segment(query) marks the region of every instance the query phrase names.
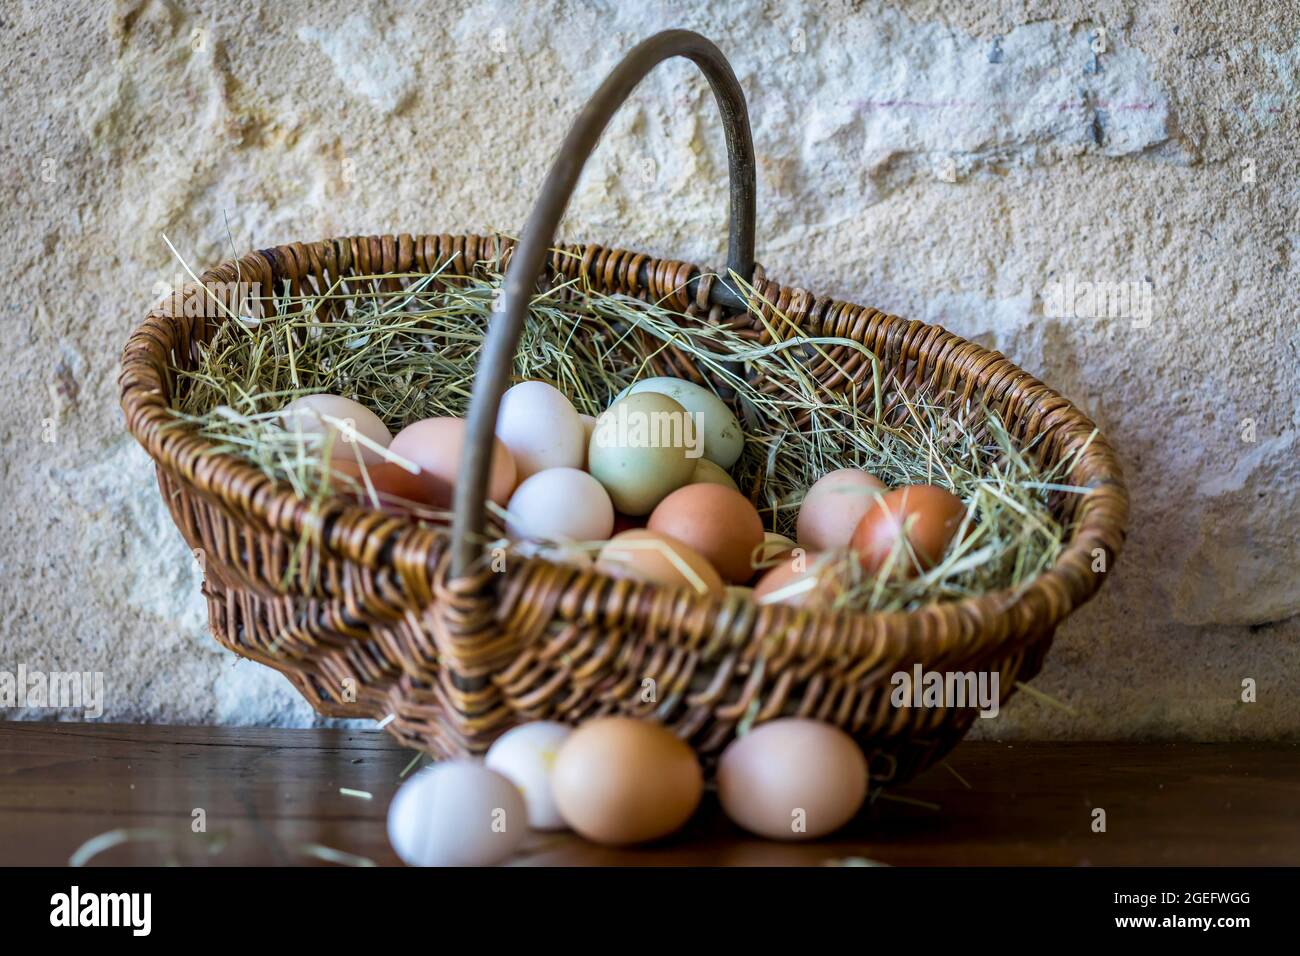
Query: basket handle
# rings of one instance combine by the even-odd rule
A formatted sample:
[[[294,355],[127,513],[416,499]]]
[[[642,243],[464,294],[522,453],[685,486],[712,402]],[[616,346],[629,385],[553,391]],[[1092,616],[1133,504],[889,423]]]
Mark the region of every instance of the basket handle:
[[[454,497],[451,572],[455,578],[468,575],[477,556],[476,542],[483,532],[486,486],[500,401],[507,387],[530,299],[558,226],[583,167],[611,117],[650,70],[664,60],[680,55],[694,61],[707,77],[722,117],[729,158],[730,206],[728,270],[749,281],[754,268],[755,196],[755,163],[747,107],[742,90],[727,60],[713,43],[692,31],[670,30],[656,34],[634,47],[600,86],[574,122],[566,136],[511,257],[504,282],[501,310],[490,325],[477,369],[468,413],[466,453],[461,463]],[[722,282],[712,283],[709,300],[730,309],[746,309],[746,300]],[[701,276],[694,272],[686,286],[695,295]]]

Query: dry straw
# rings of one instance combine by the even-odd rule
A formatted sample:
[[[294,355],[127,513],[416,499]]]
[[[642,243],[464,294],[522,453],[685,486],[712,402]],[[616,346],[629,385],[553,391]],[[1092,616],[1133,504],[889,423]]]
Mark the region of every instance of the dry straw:
[[[837,467],[865,468],[891,486],[923,482],[945,486],[968,504],[965,533],[939,565],[911,579],[887,572],[869,579],[850,561],[830,556],[818,570],[849,582],[835,600],[838,608],[903,611],[934,601],[1021,588],[1054,563],[1071,531],[1053,516],[1053,496],[1087,493],[1063,482],[1087,444],[1046,471],[1038,466],[1033,443],[1021,448],[993,410],[883,376],[873,354],[852,338],[782,337],[785,315],[767,302],[769,345],[760,345],[736,328],[625,295],[606,295],[571,279],[536,295],[515,364],[515,378],[545,380],[567,394],[580,412],[596,415],[627,385],[655,373],[654,362],[665,349],[686,358],[738,413],[746,432],[745,451],[731,474],[758,507],[768,529],[792,536],[798,506],[811,482]],[[481,267],[473,276],[442,282],[438,274],[394,273],[348,277],[315,294],[271,297],[267,318],[253,319],[249,309],[221,324],[193,366],[173,370],[181,384],[171,409],[177,421],[191,424],[220,451],[237,453],[317,507],[333,494],[349,493],[380,504],[364,470],[360,482],[325,470],[331,438],[281,428],[278,410],[297,397],[322,391],[352,397],[376,412],[394,432],[421,417],[465,415],[482,338],[497,305],[500,277]],[[809,372],[816,359],[844,373],[833,355],[847,352],[870,364],[869,393],[825,388]],[[449,516],[411,506],[417,518],[440,523]],[[503,514],[498,508],[491,532],[499,535]],[[912,559],[902,551],[891,558],[895,565]],[[752,298],[762,301],[757,291],[739,282]]]

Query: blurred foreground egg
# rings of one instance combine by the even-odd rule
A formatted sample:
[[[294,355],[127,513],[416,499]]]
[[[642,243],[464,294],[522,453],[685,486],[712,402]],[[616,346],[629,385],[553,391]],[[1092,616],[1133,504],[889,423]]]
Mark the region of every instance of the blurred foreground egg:
[[[512,728],[494,742],[485,755],[485,765],[512,781],[523,795],[526,804],[529,824],[535,830],[557,830],[566,827],[554,800],[551,775],[560,748],[573,731],[569,725],[552,721],[535,721]]]
[[[634,529],[616,534],[600,551],[596,563],[596,570],[614,577],[635,579],[691,590],[698,594],[722,595],[724,586],[721,576],[708,560],[686,544],[650,530]]]
[[[837,565],[835,559],[798,549],[782,557],[780,561],[764,572],[754,589],[754,600],[760,604],[781,604],[813,610],[824,610],[832,607],[836,598],[846,589],[846,580],[842,565]]]
[[[605,845],[627,845],[655,840],[676,831],[694,814],[703,793],[703,776],[697,758],[689,746],[660,725],[621,716],[592,719],[575,730],[560,749],[551,777],[555,802],[564,820],[583,837]]]
[[[398,856],[410,866],[485,866],[502,862],[517,851],[528,831],[528,816],[523,797],[515,785],[503,775],[471,761],[450,761],[433,765],[402,785],[390,804],[387,822],[389,840]]]
[[[859,747],[844,731],[823,722],[800,718],[783,718],[760,724],[730,744],[722,754],[717,771],[718,796],[725,813],[733,822],[758,835],[779,840],[813,839],[834,832],[852,819],[864,802],[868,787],[868,765]]]

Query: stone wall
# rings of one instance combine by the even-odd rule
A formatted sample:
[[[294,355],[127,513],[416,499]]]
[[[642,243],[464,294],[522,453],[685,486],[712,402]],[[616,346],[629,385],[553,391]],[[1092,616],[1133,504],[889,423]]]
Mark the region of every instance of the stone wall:
[[[3,510],[0,514],[0,666],[105,672],[107,718],[170,722],[301,723],[313,717],[278,675],[224,653],[207,635],[192,562],[162,508],[147,459],[124,432],[114,387],[119,352],[131,328],[181,272],[162,235],[196,268],[250,247],[349,233],[517,230],[572,115],[631,43],[669,25],[704,31],[728,53],[749,97],[759,161],[759,256],[772,277],[937,324],[999,350],[1089,410],[1122,453],[1135,505],[1129,546],[1102,595],[1065,625],[1037,686],[1070,711],[1021,695],[987,733],[1003,736],[1232,738],[1300,735],[1300,507],[1297,503],[1297,82],[1300,78],[1300,10],[1288,2],[916,3],[458,3],[6,2],[0,14],[3,270]],[[564,234],[719,265],[724,242],[725,155],[707,87],[687,62],[661,67],[618,116],[585,174]],[[1114,316],[1062,306],[1063,290],[1093,281],[1134,291]],[[1243,679],[1257,682],[1257,703],[1241,702]]]

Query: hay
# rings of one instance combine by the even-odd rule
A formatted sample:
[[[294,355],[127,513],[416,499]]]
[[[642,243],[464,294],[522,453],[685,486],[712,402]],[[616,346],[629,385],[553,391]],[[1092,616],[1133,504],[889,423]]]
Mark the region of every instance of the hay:
[[[759,347],[751,334],[623,295],[603,295],[570,280],[535,295],[515,363],[515,378],[546,380],[568,395],[579,412],[597,415],[630,383],[663,372],[663,358],[688,359],[736,410],[745,430],[745,451],[730,473],[758,507],[767,529],[793,537],[798,507],[809,485],[826,472],[843,467],[865,468],[891,486],[927,481],[948,488],[968,504],[966,533],[937,566],[911,579],[886,573],[868,579],[853,561],[831,556],[823,570],[849,582],[835,606],[871,610],[908,610],[929,602],[1022,587],[1054,563],[1070,531],[1053,515],[1052,498],[1085,491],[1062,483],[1071,461],[1042,470],[1030,448],[1020,448],[994,410],[883,375],[875,357],[861,344],[842,338],[782,338],[785,317],[773,310],[772,343]],[[190,370],[178,369],[173,414],[226,452],[239,454],[319,508],[332,494],[347,492],[379,503],[365,477],[360,484],[323,468],[331,438],[280,428],[276,411],[299,396],[326,391],[356,399],[377,413],[393,431],[424,417],[465,415],[480,345],[499,297],[500,276],[389,274],[348,278],[319,293],[280,294],[263,300],[264,318],[243,310],[221,325]],[[820,362],[842,371],[848,361],[869,368],[861,383],[827,390],[808,371]],[[448,515],[411,507],[417,520],[444,522]],[[496,508],[489,534],[500,535],[501,511]]]

